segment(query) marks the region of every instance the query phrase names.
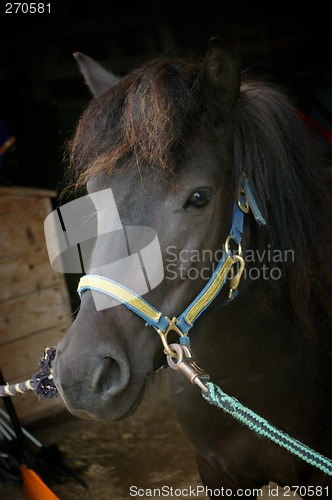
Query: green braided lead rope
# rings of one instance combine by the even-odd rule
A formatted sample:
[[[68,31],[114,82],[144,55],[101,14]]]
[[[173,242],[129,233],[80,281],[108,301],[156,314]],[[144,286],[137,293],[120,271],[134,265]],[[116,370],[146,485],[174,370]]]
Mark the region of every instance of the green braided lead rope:
[[[216,406],[232,416],[241,423],[245,425],[259,435],[267,438],[289,451],[308,463],[324,472],[326,474],[332,476],[332,460],[331,460],[309,448],[309,447],[276,428],[266,420],[248,408],[243,405],[235,398],[230,396],[224,392],[217,386],[209,381],[205,384],[210,392],[202,392],[203,397],[211,404]]]

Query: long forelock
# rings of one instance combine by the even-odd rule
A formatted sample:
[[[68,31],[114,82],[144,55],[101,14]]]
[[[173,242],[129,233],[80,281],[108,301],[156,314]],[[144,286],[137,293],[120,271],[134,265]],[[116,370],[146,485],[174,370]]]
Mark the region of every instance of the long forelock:
[[[199,99],[195,91],[194,78],[195,73],[190,64],[181,61],[167,60],[155,60],[125,76],[120,82],[92,100],[79,122],[75,135],[69,146],[71,164],[79,179],[79,183],[83,184],[90,176],[103,171],[110,173],[119,166],[148,164],[162,173],[174,169],[176,158],[181,157],[202,128],[200,124],[202,120]]]

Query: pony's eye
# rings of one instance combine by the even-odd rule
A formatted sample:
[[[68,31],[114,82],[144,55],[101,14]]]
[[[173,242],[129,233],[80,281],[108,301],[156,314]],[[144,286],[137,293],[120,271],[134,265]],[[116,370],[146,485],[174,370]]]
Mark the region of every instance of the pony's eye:
[[[190,197],[185,205],[185,207],[193,206],[194,207],[201,208],[207,205],[209,202],[211,198],[211,193],[209,190],[205,189],[206,190],[198,190],[193,193]]]

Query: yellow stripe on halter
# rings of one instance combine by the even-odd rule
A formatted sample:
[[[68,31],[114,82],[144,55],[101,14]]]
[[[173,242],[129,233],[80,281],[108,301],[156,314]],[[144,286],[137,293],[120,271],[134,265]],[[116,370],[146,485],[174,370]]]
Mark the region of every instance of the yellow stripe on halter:
[[[226,259],[223,265],[220,269],[210,286],[200,298],[195,302],[193,306],[188,312],[185,318],[188,324],[192,324],[200,313],[214,298],[218,293],[229,271],[234,264],[234,260],[230,254]]]
[[[90,276],[84,276],[79,280],[78,290],[84,287],[87,287],[105,292],[109,294],[123,303],[128,303],[134,307],[139,311],[148,317],[155,321],[159,321],[161,314],[153,309],[144,301],[142,299],[132,292],[113,282],[107,280],[103,278],[96,276]]]

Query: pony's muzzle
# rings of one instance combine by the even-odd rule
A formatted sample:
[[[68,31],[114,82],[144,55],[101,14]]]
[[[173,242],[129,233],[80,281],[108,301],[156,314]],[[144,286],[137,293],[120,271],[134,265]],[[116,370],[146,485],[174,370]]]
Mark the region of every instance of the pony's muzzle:
[[[129,364],[119,356],[116,360],[114,355],[103,355],[94,354],[90,352],[74,355],[74,359],[70,360],[68,355],[68,351],[61,351],[61,342],[57,349],[57,353],[54,363],[54,378],[55,384],[68,410],[75,415],[84,418],[103,419],[108,418],[112,419],[117,417],[113,413],[117,405],[116,401],[127,388],[130,378]]]

